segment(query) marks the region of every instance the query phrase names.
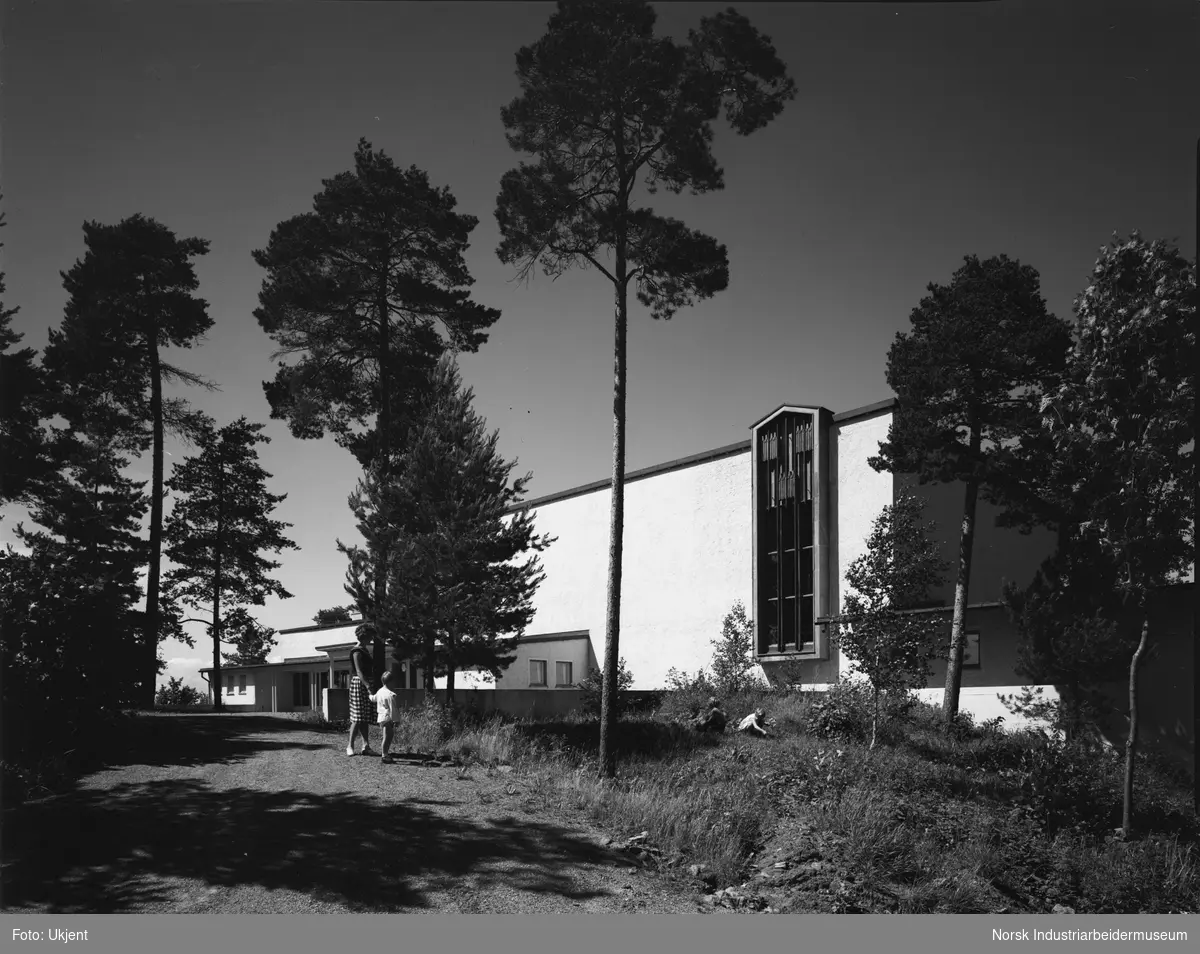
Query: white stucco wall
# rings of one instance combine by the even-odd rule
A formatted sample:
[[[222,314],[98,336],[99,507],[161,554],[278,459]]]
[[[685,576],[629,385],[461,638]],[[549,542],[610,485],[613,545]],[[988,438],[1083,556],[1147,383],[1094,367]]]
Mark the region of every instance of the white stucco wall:
[[[720,634],[722,619],[739,598],[750,612],[752,589],[751,463],[750,450],[626,483],[620,652],[634,678],[633,689],[661,688],[670,667],[691,673],[711,663],[711,640]],[[589,629],[596,659],[602,664],[604,655],[611,491],[607,488],[535,507],[535,531],[559,537],[541,556],[546,577],[535,597],[536,613],[528,634]]]
[[[230,705],[256,705],[256,671],[236,670],[232,672],[222,674],[222,693],[221,697],[224,703]],[[245,677],[245,692],[240,692],[240,677]],[[232,679],[232,692],[228,691],[225,686],[228,679]]]
[[[456,689],[496,689],[496,680],[488,673],[475,670],[457,670],[455,676]],[[434,683],[436,689],[446,689],[447,676],[435,676]]]
[[[867,463],[868,458],[877,454],[880,442],[886,439],[893,413],[888,409],[874,416],[834,423],[834,471],[836,475],[836,496],[835,500],[837,540],[834,557],[837,561],[836,588],[832,601],[835,613],[841,611],[845,597],[852,589],[844,576],[852,562],[866,552],[868,539],[874,522],[884,507],[892,503],[894,498],[894,479],[890,473],[874,471]],[[839,672],[853,676],[859,675],[851,660],[839,657]]]

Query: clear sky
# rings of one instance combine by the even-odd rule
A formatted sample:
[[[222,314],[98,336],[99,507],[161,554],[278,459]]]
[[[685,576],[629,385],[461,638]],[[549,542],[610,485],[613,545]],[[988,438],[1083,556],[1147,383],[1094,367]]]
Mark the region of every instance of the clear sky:
[[[663,324],[635,305],[630,320],[627,468],[631,470],[745,439],[752,421],[787,400],[844,410],[889,397],[884,370],[886,351],[930,282],[947,282],[965,254],[1007,254],[1039,269],[1050,310],[1067,318],[1100,247],[1114,230],[1176,240],[1186,256],[1195,256],[1196,140],[1200,127],[1200,7],[1192,0],[986,3],[784,3],[735,5],[772,40],[798,84],[799,94],[774,124],[746,139],[717,126],[714,150],[727,175],[725,191],[698,197],[656,196],[657,208],[715,236],[729,247],[730,289]],[[581,271],[520,286],[494,253],[499,237],[493,214],[500,176],[521,159],[505,142],[499,109],[518,94],[514,53],[543,34],[552,3],[70,2],[11,0],[4,5],[3,114],[4,268],[24,345],[42,348],[66,301],[59,274],[83,254],[83,221],[112,223],[139,212],[213,244],[197,271],[215,325],[203,344],[168,360],[218,381],[222,391],[187,395],[222,425],[237,417],[270,419],[261,381],[274,377],[273,345],[252,317],[263,275],[250,257],[279,221],[309,210],[323,179],[349,169],[361,135],[405,167],[415,163],[480,221],[467,256],[477,300],[503,311],[486,344],[461,365],[504,454],[531,472],[534,497],[611,475],[612,291],[599,274]],[[277,629],[307,625],[317,609],[347,602],[335,539],[357,539],[346,501],[358,477],[353,459],[330,440],[297,441],[275,420],[261,456],[300,550],[285,554],[279,577],[295,598],[268,603],[258,618]],[[729,2],[659,4],[658,31],[678,38]],[[170,672],[191,681],[212,654],[201,638],[195,650],[169,643]],[[9,506],[0,525],[0,543],[12,541],[19,510]],[[314,638],[282,639],[282,654],[310,652]],[[169,442],[168,470],[183,450]],[[149,479],[148,456],[133,471]]]

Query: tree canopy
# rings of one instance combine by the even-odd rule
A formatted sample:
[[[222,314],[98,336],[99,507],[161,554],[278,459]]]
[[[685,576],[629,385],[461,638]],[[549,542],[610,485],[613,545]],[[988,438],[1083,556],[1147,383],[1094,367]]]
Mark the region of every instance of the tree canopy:
[[[1042,400],[1042,423],[1055,451],[1076,477],[1069,490],[1076,499],[1077,521],[1070,530],[1073,545],[1097,552],[1112,569],[1111,584],[1125,607],[1141,618],[1141,634],[1129,666],[1130,725],[1126,753],[1123,829],[1128,836],[1132,827],[1134,766],[1138,739],[1138,671],[1151,638],[1148,602],[1152,590],[1176,579],[1194,562],[1195,469],[1194,465],[1197,268],[1165,241],[1147,241],[1137,231],[1124,239],[1116,235],[1098,256],[1089,285],[1074,301],[1077,337],[1062,384]]]
[[[323,190],[314,197],[312,211],[289,218],[275,227],[265,248],[251,254],[266,273],[254,318],[279,347],[276,357],[296,356],[291,364],[280,362],[274,380],[263,384],[274,418],[285,420],[296,438],[318,438],[328,431],[366,467],[398,435],[391,421],[415,400],[426,377],[443,351],[476,351],[500,312],[470,299],[472,280],[463,257],[478,218],[454,211],[458,203],[447,187],[433,187],[427,174],[414,166],[400,170],[388,155],[361,138],[354,157],[354,169],[323,181]]]
[[[243,610],[235,619],[239,640],[247,646],[246,632],[254,622],[243,612],[247,606],[263,606],[268,596],[288,598],[292,595],[270,574],[282,564],[263,555],[298,548],[283,532],[291,525],[271,518],[271,513],[287,496],[268,493],[265,483],[270,476],[258,462],[257,444],[269,442],[261,424],[249,422],[244,416],[218,430],[210,426],[201,437],[199,452],[176,465],[166,486],[175,494],[175,503],[165,528],[166,552],[176,567],[166,575],[173,592],[186,604],[210,612],[213,647],[214,686],[218,684],[221,664],[220,647],[224,638],[222,612]]]
[[[1023,435],[1037,429],[1039,398],[1062,374],[1071,340],[1069,327],[1046,310],[1036,269],[1002,255],[982,261],[976,256],[967,256],[948,285],[929,284],[928,292],[911,314],[911,332],[898,334],[888,354],[887,381],[898,397],[898,407],[878,455],[868,460],[875,470],[915,475],[921,484],[961,481],[965,486],[959,554],[943,710],[949,722],[958,714],[965,615],[968,600],[977,500],[981,489],[987,499],[1004,503],[1012,485],[1013,462]]]
[[[163,224],[137,213],[114,225],[84,222],[85,255],[61,276],[68,296],[61,332],[52,336],[44,357],[45,370],[62,380],[103,391],[130,422],[127,446],[139,453],[151,450],[150,520],[141,700],[143,706],[153,706],[158,644],[164,635],[160,608],[164,434],[171,429],[189,441],[201,419],[182,399],[164,397],[163,383],[180,382],[214,388],[212,384],[163,360],[162,350],[170,346],[189,348],[203,337],[212,324],[205,301],[194,294],[199,285],[192,259],[207,253],[210,243],[200,238],[179,239]]]

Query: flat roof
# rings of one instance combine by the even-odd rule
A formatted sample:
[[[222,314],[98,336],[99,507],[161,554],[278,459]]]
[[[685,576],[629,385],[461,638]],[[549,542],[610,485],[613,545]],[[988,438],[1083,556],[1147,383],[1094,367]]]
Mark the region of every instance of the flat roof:
[[[291,628],[278,631],[280,635],[286,635],[309,632],[318,632],[324,630],[340,629],[355,626],[362,624],[363,620],[360,618],[347,621],[323,624],[316,624],[300,627]]]
[[[625,473],[625,484],[653,476],[748,452],[751,448],[751,439],[746,439],[738,442]],[[612,483],[612,477],[541,496],[510,506],[506,512],[511,513],[609,488]],[[832,422],[839,423],[870,416],[891,408],[896,404],[896,398],[892,397],[832,415]],[[784,407],[811,407],[803,404],[782,404],[759,420],[754,426],[771,417]],[[822,410],[821,405],[810,405],[813,409]],[[307,630],[292,630],[280,632],[298,632]]]

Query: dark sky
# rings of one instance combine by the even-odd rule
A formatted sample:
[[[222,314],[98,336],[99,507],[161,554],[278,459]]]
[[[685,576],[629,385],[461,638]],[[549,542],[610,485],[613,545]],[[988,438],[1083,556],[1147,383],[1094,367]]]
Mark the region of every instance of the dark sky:
[[[657,196],[655,207],[715,236],[729,247],[730,289],[663,324],[636,307],[631,314],[627,467],[634,469],[744,439],[752,421],[786,400],[843,410],[886,398],[885,353],[930,282],[947,282],[965,254],[1007,254],[1039,269],[1049,307],[1064,318],[1113,230],[1176,240],[1187,257],[1195,256],[1196,144],[1200,128],[1200,9],[1193,0],[1081,2],[737,4],[772,39],[800,90],[777,122],[747,139],[718,127],[714,150],[727,175],[725,191],[700,197]],[[251,316],[263,275],[249,257],[279,221],[308,210],[322,180],[350,168],[359,136],[445,185],[479,222],[468,257],[478,300],[503,311],[487,345],[461,363],[479,410],[500,433],[500,450],[534,473],[530,492],[541,495],[605,477],[611,472],[612,304],[602,276],[582,271],[521,286],[496,257],[495,201],[500,176],[522,159],[505,144],[499,109],[517,94],[514,53],[542,35],[553,5],[542,3],[6,2],[3,75],[4,268],[26,345],[42,347],[66,300],[59,275],[83,254],[82,222],[115,222],[138,211],[213,245],[197,267],[215,325],[204,345],[170,360],[219,381],[222,392],[191,397],[222,424],[240,415],[269,419],[261,382],[273,376],[272,344]],[[307,624],[316,609],[346,601],[335,538],[356,538],[346,499],[357,477],[352,460],[330,440],[297,442],[275,421],[262,457],[301,551],[285,555],[280,577],[296,598],[269,604],[261,619],[278,628]],[[723,3],[659,4],[659,32],[680,38]],[[171,672],[192,674],[203,652],[173,647]],[[11,540],[17,511],[8,507],[0,541]]]

